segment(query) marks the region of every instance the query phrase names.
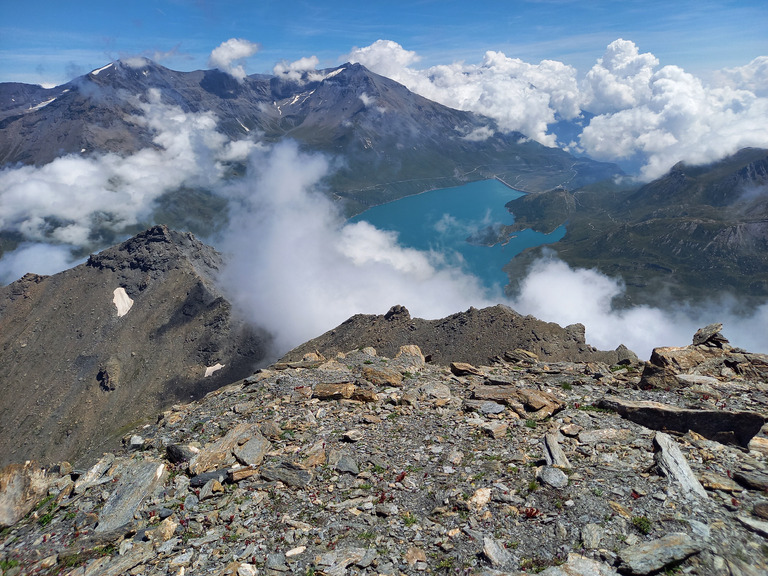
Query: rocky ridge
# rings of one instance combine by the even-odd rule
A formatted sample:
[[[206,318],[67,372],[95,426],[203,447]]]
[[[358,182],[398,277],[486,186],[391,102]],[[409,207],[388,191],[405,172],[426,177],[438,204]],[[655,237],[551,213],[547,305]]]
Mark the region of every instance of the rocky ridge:
[[[318,352],[327,357],[360,347],[372,346],[384,356],[394,356],[402,344],[410,343],[419,346],[430,362],[445,364],[458,361],[484,365],[495,358],[500,359],[506,354],[515,355],[514,349],[526,350],[547,361],[596,361],[610,364],[637,361],[636,355],[621,344],[615,351],[600,351],[585,342],[585,326],[576,323],[563,328],[555,323],[542,321],[532,316],[524,316],[503,304],[481,309],[474,308],[436,320],[413,318],[405,307],[396,304],[384,315],[356,314],[336,328],[299,346],[285,355],[283,361],[294,361],[311,352]]]
[[[66,462],[44,471],[32,466],[7,468],[0,477],[0,568],[5,576],[32,574],[104,575],[227,574],[519,574],[538,572],[551,576],[676,573],[703,575],[759,575],[768,571],[768,439],[761,430],[768,404],[767,357],[733,349],[715,325],[696,335],[693,345],[671,351],[678,360],[710,354],[723,360],[719,367],[703,362],[662,364],[670,349],[657,349],[650,363],[549,362],[526,350],[481,366],[459,361],[440,366],[426,363],[418,346],[403,346],[388,359],[369,346],[326,359],[316,354],[271,366],[193,402],[174,406],[153,423],[126,435],[122,452],[105,455],[89,470],[74,470]],[[730,435],[736,412],[760,422],[750,437]],[[650,405],[664,416],[639,423],[631,408]],[[689,410],[688,430],[668,430],[678,410]],[[677,385],[660,385],[654,374],[662,367]],[[720,431],[715,441],[703,428]]]

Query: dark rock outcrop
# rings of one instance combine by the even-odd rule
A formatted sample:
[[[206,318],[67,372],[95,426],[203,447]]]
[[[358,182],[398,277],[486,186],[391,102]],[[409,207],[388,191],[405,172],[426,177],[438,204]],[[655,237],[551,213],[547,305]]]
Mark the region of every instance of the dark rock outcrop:
[[[301,360],[305,354],[317,351],[328,359],[338,353],[371,346],[386,355],[394,356],[402,345],[413,344],[418,346],[432,363],[447,365],[452,361],[486,365],[492,357],[515,356],[515,350],[527,351],[542,361],[604,362],[614,364],[627,360],[637,360],[636,356],[622,345],[615,351],[599,351],[585,342],[583,325],[577,324],[563,328],[556,324],[521,315],[508,307],[501,305],[480,309],[473,308],[438,320],[413,319],[405,307],[396,305],[383,315],[355,315],[336,328],[296,348],[284,356],[283,362],[293,362]]]

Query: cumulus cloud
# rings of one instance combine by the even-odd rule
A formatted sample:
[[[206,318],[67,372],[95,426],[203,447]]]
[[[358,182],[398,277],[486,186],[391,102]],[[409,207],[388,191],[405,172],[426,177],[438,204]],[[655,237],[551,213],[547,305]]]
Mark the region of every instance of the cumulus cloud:
[[[764,330],[768,317],[768,302],[745,316],[738,312],[737,300],[724,297],[719,301],[668,310],[649,306],[638,306],[627,308],[615,308],[612,303],[625,292],[622,283],[595,270],[574,269],[556,258],[545,258],[536,262],[521,285],[520,294],[509,304],[521,313],[533,315],[543,320],[556,322],[563,326],[575,323],[585,324],[587,341],[600,349],[613,349],[622,343],[638,354],[641,359],[648,359],[653,348],[660,346],[684,346],[690,344],[697,329],[712,323],[720,322],[724,324],[723,333],[733,344],[754,352],[768,352],[768,334]]]
[[[298,60],[291,62],[285,60],[276,64],[273,69],[273,73],[277,76],[296,82],[301,81],[304,76],[307,75],[307,80],[312,81],[321,80],[324,76],[315,70],[319,63],[319,59],[315,56],[305,57]]]
[[[739,89],[748,90],[761,97],[768,97],[768,56],[759,56],[744,66],[726,69],[716,72],[715,77],[718,82],[735,89]]]
[[[511,58],[500,52],[488,51],[479,65],[457,62],[420,69],[413,67],[420,59],[416,53],[406,50],[395,41],[379,40],[369,46],[355,49],[345,57],[352,62],[358,62],[375,72],[398,81],[414,92],[450,107],[480,113],[496,120],[501,130],[506,132],[517,131],[548,146],[556,145],[555,136],[548,132],[548,126],[558,118],[572,119],[579,115],[579,93],[575,69],[560,62],[545,60],[537,64],[528,64],[519,59]]]
[[[676,66],[669,65],[657,70],[658,60],[650,54],[640,54],[633,42],[618,40],[610,44],[605,54],[586,76],[584,107],[597,114],[584,129],[579,139],[582,149],[595,158],[608,161],[640,156],[643,161],[640,177],[649,180],[661,176],[678,161],[699,164],[715,161],[748,146],[768,147],[768,98],[758,96],[756,92],[734,86],[758,86],[759,70],[766,64],[758,59],[744,69],[735,69],[730,72],[734,87],[725,85],[716,87],[707,86],[699,79]]]
[[[487,51],[479,64],[457,62],[418,68],[419,55],[390,40],[379,40],[368,46],[354,49],[346,58],[403,84],[416,93],[451,107],[475,112],[493,118],[503,132],[517,131],[547,146],[558,145],[552,124],[560,120],[578,120],[585,111],[594,116],[575,141],[562,143],[571,149],[605,161],[634,160],[642,167],[639,177],[646,180],[658,177],[680,160],[696,164],[717,160],[747,146],[768,147],[768,57],[758,57],[746,66],[720,71],[718,84],[710,86],[678,67],[670,65],[659,68],[659,60],[651,53],[643,52],[630,40],[618,39],[608,45],[603,55],[579,82],[575,68],[556,61],[544,60],[534,65],[496,51]],[[469,135],[469,139],[481,139],[489,136],[489,129]]]
[[[259,49],[259,45],[244,39],[236,38],[231,38],[220,45],[211,52],[209,59],[209,65],[229,74],[241,81],[245,79],[247,75],[244,68],[243,61],[256,53]]]

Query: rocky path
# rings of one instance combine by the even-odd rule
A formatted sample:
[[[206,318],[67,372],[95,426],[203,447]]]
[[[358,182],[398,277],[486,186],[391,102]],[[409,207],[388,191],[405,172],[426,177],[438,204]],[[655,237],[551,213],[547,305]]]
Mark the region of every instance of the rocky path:
[[[768,573],[768,440],[760,429],[768,410],[767,357],[731,350],[716,332],[686,349],[661,349],[653,364],[545,363],[520,350],[492,366],[426,364],[418,347],[403,347],[395,358],[384,358],[368,347],[327,360],[309,355],[299,362],[278,364],[193,402],[165,412],[156,424],[126,435],[124,453],[106,455],[88,471],[74,471],[65,464],[44,473],[31,467],[6,469],[0,481],[0,569],[3,576],[22,574],[117,575],[252,574],[505,574],[588,575],[633,574],[760,575]],[[689,365],[679,360],[686,354],[703,356]],[[679,361],[673,366],[662,360],[672,354]]]

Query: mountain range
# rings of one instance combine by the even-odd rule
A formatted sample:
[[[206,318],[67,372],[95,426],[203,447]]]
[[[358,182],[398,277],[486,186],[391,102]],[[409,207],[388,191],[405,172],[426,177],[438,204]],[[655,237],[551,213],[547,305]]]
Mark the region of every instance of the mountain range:
[[[567,221],[567,232],[560,242],[541,248],[530,249],[508,264],[506,270],[512,282],[524,277],[530,265],[549,250],[573,267],[596,268],[603,273],[624,279],[628,304],[659,304],[659,294],[674,302],[713,300],[724,294],[735,296],[746,306],[761,304],[768,296],[768,151],[761,149],[744,149],[733,155],[709,165],[696,166],[679,163],[661,178],[640,186],[620,186],[604,182],[575,190],[557,189],[512,200],[507,206],[515,215],[515,222],[502,235],[528,228],[548,233]]]
[[[308,149],[321,151],[344,159],[329,183],[337,196],[345,201],[346,212],[355,214],[370,206],[422,191],[497,176],[525,191],[542,191],[560,184],[575,187],[622,173],[615,165],[574,157],[564,151],[529,141],[520,133],[501,133],[492,119],[471,113],[452,109],[419,96],[398,83],[370,71],[360,64],[344,64],[335,68],[286,76],[251,75],[241,82],[219,70],[176,72],[145,59],[127,62],[118,61],[52,89],[13,83],[0,84],[0,164],[44,164],[62,155],[101,152],[131,153],[154,145],[151,131],[135,119],[143,114],[139,104],[151,89],[160,91],[162,102],[178,106],[185,112],[212,112],[217,120],[217,130],[232,140],[256,135],[267,142],[290,137]]]

